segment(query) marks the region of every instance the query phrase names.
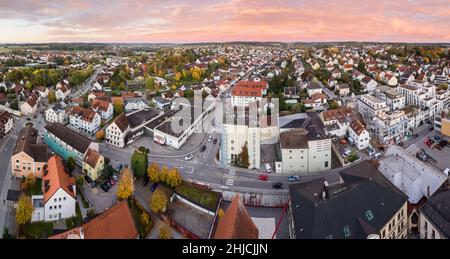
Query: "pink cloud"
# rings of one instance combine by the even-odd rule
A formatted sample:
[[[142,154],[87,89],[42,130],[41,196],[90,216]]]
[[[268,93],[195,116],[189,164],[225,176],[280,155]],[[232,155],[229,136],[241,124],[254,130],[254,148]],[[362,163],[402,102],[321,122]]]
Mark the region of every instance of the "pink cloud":
[[[14,1],[0,2],[0,19],[17,19],[43,26],[47,29],[36,41],[97,41],[120,42],[186,42],[209,41],[253,40],[264,41],[333,41],[338,40],[432,42],[450,41],[450,8],[447,0],[433,0],[415,1],[409,0],[389,1],[369,0],[364,2],[357,0],[344,0],[338,1],[316,0],[307,1],[289,0],[281,2],[265,0],[196,0],[178,1],[174,0],[98,1],[69,0],[61,1],[18,0]],[[8,38],[9,42],[16,40]]]

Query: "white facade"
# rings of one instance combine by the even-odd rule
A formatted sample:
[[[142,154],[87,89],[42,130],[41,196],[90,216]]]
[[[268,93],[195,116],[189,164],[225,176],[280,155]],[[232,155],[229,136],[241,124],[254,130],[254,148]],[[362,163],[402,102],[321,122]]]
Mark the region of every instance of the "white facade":
[[[349,132],[349,137],[353,139],[355,142],[355,146],[360,150],[362,150],[368,148],[370,140],[370,136],[369,132],[365,129],[361,130],[359,133],[359,135],[357,131],[355,131],[353,127],[350,127],[348,128]]]
[[[125,111],[130,112],[128,111],[132,111],[139,110],[149,108],[149,107],[145,102],[141,100],[136,100],[138,101],[126,101],[124,107]]]
[[[128,133],[130,130],[129,126],[123,133],[117,125],[113,121],[106,129],[106,134],[105,138],[107,143],[115,146],[123,148],[125,145],[125,137]]]
[[[358,100],[358,112],[362,115],[367,118],[371,118],[380,114],[384,112],[389,111],[389,107],[387,106],[386,102],[370,94],[365,94],[367,95],[362,95]]]
[[[247,106],[251,103],[252,103],[263,100],[261,96],[244,96],[232,95],[231,102],[232,106]]]
[[[59,188],[53,195],[44,205],[45,221],[53,221],[61,219],[65,219],[70,218],[76,216],[76,208],[75,210],[76,199],[66,192],[63,188]],[[73,186],[74,190],[73,190],[75,194],[75,186]]]
[[[92,120],[93,121],[87,121],[76,115],[71,114],[69,117],[70,126],[78,130],[79,131],[84,132],[89,134],[93,134],[99,130],[101,122],[101,117],[96,112]]]
[[[221,144],[226,151],[226,157],[221,157],[222,161],[228,164],[233,163],[239,156],[242,150],[242,147],[247,143],[248,152],[249,158],[249,170],[254,168],[259,169],[260,167],[260,149],[261,133],[259,127],[253,127],[246,125],[241,125],[223,124],[223,129],[224,127],[222,143]]]
[[[56,99],[59,100],[63,100],[69,96],[71,92],[71,90],[64,87],[60,88],[55,92]],[[64,89],[65,91],[62,90]]]
[[[107,108],[106,111],[99,107],[96,109],[93,107],[92,107],[95,112],[100,115],[101,119],[106,120],[104,121],[109,121],[113,116],[114,110],[113,105],[110,103],[109,103]]]
[[[63,109],[59,109],[55,110],[52,108],[50,108],[45,111],[45,120],[48,122],[55,122],[63,124],[66,124],[68,120],[67,114],[65,110]]]

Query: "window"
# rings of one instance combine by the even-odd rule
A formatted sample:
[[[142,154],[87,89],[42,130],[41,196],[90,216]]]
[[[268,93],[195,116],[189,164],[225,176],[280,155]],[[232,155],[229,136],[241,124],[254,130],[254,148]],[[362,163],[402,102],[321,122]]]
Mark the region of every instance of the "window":
[[[325,167],[328,167],[329,164],[328,161],[325,161]]]
[[[49,206],[49,209],[52,210],[52,206]]]
[[[66,197],[64,197],[63,199],[65,202],[66,198]]]
[[[49,219],[52,219],[52,215],[49,215]]]
[[[59,198],[59,202],[63,199]]]
[[[57,208],[61,209],[62,205],[58,205],[60,206]]]
[[[397,214],[397,220],[401,221],[400,220],[400,214]]]
[[[386,233],[384,229],[382,232],[382,238],[384,238]]]
[[[57,202],[57,199],[55,197],[54,202]]]

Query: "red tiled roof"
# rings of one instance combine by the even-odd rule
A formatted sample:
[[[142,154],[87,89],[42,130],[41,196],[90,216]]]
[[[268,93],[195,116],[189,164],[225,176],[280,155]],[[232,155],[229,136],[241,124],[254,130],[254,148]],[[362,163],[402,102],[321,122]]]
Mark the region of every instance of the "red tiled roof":
[[[230,206],[220,220],[216,229],[214,237],[216,239],[258,239],[259,233],[258,229],[255,224],[254,224],[245,207],[242,203],[238,195],[236,195],[233,200]]]
[[[364,125],[363,125],[357,120],[353,120],[350,125],[350,126],[355,133],[359,136],[365,129]]]
[[[109,108],[110,103],[106,101],[98,99],[94,99],[91,106],[95,109],[99,109],[105,112],[108,111],[108,106]]]
[[[73,188],[75,184],[75,178],[71,177],[65,170],[61,157],[54,155],[48,160],[47,165],[47,169],[48,173],[44,173],[43,178],[44,187],[43,193],[44,191],[44,204],[48,201],[59,188],[61,188],[70,195],[74,198],[76,198]]]

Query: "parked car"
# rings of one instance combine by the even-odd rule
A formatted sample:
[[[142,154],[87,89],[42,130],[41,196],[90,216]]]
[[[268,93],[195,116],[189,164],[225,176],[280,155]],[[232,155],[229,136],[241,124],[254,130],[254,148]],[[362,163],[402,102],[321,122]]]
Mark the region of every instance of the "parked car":
[[[415,138],[419,137],[419,133],[418,135],[417,133],[412,136]]]
[[[204,144],[200,149],[201,152],[204,152],[206,150],[206,146]]]
[[[151,192],[154,192],[157,188],[158,187],[158,183],[154,183],[151,187]]]
[[[110,180],[106,180],[104,183],[110,188],[112,187],[112,184],[108,181]]]
[[[289,176],[288,181],[291,182],[295,182],[300,180],[300,177],[297,175],[292,175],[294,176]]]
[[[268,175],[266,174],[260,174],[258,178],[259,180],[266,181],[268,180]]]
[[[193,159],[193,155],[191,154],[190,154],[185,157],[185,161],[189,161]]]
[[[106,193],[108,192],[110,188],[106,183],[102,183],[101,186],[100,186],[102,190]]]
[[[212,136],[209,136],[208,138],[208,142],[212,142]]]
[[[265,168],[267,173],[271,173],[272,171],[272,169],[269,163],[265,163]]]
[[[430,127],[429,130],[429,131],[433,131],[434,129],[434,127]]]
[[[276,189],[282,189],[283,187],[283,183],[279,182],[275,182],[277,183],[273,183],[272,187]]]
[[[116,181],[112,179],[110,179],[109,182],[113,187],[116,183]]]
[[[115,173],[112,177],[113,180],[117,182],[118,180],[118,175],[116,174]]]
[[[214,138],[213,143],[214,144],[218,143],[217,142],[217,138]]]
[[[96,181],[92,181],[94,182],[90,183],[90,187],[92,188],[95,188],[97,186],[98,182]]]

